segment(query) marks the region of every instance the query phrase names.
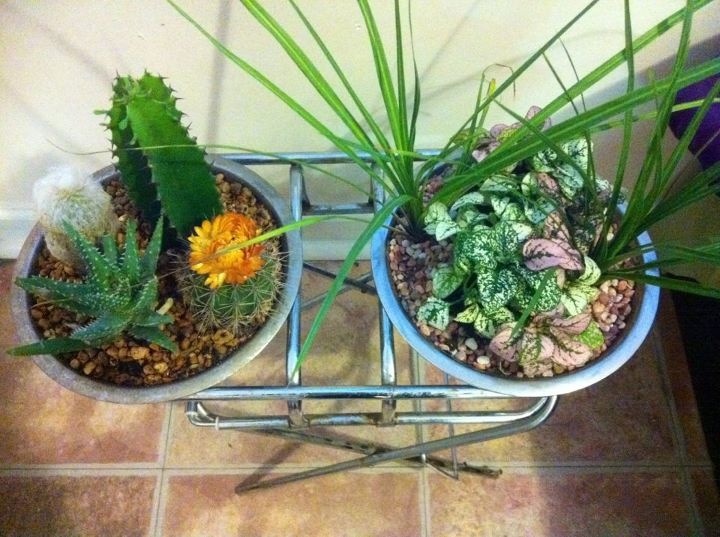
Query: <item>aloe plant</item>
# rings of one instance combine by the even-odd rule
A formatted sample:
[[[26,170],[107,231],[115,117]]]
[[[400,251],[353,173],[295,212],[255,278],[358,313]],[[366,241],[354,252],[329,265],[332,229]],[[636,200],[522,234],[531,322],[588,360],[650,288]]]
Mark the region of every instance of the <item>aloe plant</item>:
[[[449,207],[489,179],[535,156],[536,164],[565,172],[556,180],[565,193],[583,191],[588,202],[597,208],[598,204],[592,155],[589,151],[586,164],[574,162],[573,148],[564,145],[581,138],[588,142],[593,133],[611,128],[622,128],[623,142],[616,176],[602,201],[606,211],[596,214],[578,211],[576,222],[584,234],[584,248],[590,248],[604,278],[619,276],[720,298],[720,291],[697,284],[644,274],[648,266],[641,264],[620,268],[622,262],[643,252],[633,246],[636,235],[668,216],[719,190],[716,180],[720,165],[713,166],[678,190],[671,188],[680,157],[719,90],[717,86],[704,101],[692,104],[698,108],[697,115],[668,160],[662,157],[660,142],[666,129],[677,90],[720,71],[720,57],[692,67],[685,67],[693,15],[712,0],[694,0],[638,37],[633,37],[629,0],[625,1],[625,47],[571,84],[560,79],[545,53],[598,2],[591,1],[502,82],[481,78],[475,108],[436,157],[425,158],[415,150],[417,120],[421,105],[420,79],[414,57],[405,58],[408,41],[412,50],[412,29],[410,12],[404,16],[399,1],[395,0],[394,70],[368,0],[357,2],[367,33],[380,94],[385,107],[381,118],[375,117],[356,92],[346,71],[341,67],[312,24],[293,0],[289,1],[320,55],[330,66],[336,78],[327,78],[316,66],[309,52],[257,0],[240,0],[252,16],[269,32],[328,107],[349,131],[351,139],[341,137],[272,80],[222,43],[172,0],[166,1],[196,28],[229,60],[270,91],[367,173],[387,193],[383,210],[379,211],[352,248],[321,307],[302,350],[300,360],[306,356],[318,328],[361,249],[392,211],[409,234],[424,234],[424,220],[437,202]],[[506,108],[499,99],[537,61],[546,61],[563,92],[528,119]],[[676,59],[671,74],[642,88],[635,88],[634,55],[678,24],[682,27]],[[641,120],[654,121],[656,127],[637,184],[628,197],[628,205],[616,234],[608,234],[616,215],[629,152],[632,123]],[[624,64],[628,70],[626,93],[589,109],[578,106],[575,101]],[[660,266],[689,261],[701,261],[720,265],[720,252],[711,245],[695,247],[663,245]],[[496,145],[483,125],[490,106],[499,106],[520,124],[503,135]],[[439,164],[452,164],[452,169],[427,206],[424,202],[427,181]],[[543,130],[549,118],[569,105],[575,113],[565,120]],[[655,105],[655,111],[638,113],[638,107]],[[425,161],[416,169],[414,162]]]
[[[117,77],[113,85],[112,107],[106,112],[113,150],[124,183],[131,198],[146,221],[155,222],[161,214],[165,215],[180,237],[185,238],[204,220],[219,214],[222,210],[219,194],[210,167],[205,161],[205,154],[181,123],[182,113],[176,108],[176,99],[162,77],[147,73],[136,79],[130,76]]]
[[[114,237],[107,235],[102,239],[102,251],[81,235],[70,225],[66,225],[66,232],[85,263],[86,274],[83,282],[68,282],[37,276],[18,278],[16,282],[21,288],[43,300],[47,300],[76,313],[92,319],[89,323],[74,330],[70,336],[48,339],[10,349],[10,355],[55,354],[101,347],[114,341],[124,333],[161,346],[173,352],[177,351],[177,344],[164,333],[159,327],[173,321],[171,316],[159,313],[155,309],[158,298],[158,282],[155,272],[160,249],[163,226],[161,218],[146,249],[141,255],[137,243],[137,227],[134,221],[128,221],[124,249],[119,253]]]

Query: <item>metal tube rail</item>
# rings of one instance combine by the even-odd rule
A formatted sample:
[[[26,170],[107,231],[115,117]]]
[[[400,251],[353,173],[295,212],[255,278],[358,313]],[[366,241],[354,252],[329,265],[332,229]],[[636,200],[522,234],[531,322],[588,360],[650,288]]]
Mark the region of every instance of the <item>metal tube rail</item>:
[[[334,386],[306,386],[218,386],[206,389],[183,399],[192,401],[247,400],[321,399],[448,399],[511,399],[515,397],[463,385],[402,385],[378,386],[358,385]]]
[[[384,422],[382,413],[341,413],[304,415],[304,423],[307,427],[341,425],[346,426],[357,425],[410,425],[433,424],[482,424],[511,422],[526,419],[541,410],[546,403],[546,398],[541,398],[525,409],[516,411],[464,411],[442,412],[396,412],[391,423]],[[192,424],[201,427],[212,427],[218,429],[224,429],[290,427],[295,426],[289,417],[273,415],[240,417],[219,415],[209,411],[201,402],[191,401],[186,408],[186,415]]]

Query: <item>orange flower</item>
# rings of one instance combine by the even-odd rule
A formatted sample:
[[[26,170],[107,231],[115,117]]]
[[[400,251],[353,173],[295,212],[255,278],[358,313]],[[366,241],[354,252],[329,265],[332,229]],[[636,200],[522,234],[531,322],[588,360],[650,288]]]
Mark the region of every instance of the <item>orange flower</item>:
[[[237,213],[227,213],[217,216],[211,221],[206,220],[199,226],[194,228],[194,234],[189,237],[191,251],[189,261],[191,269],[199,274],[208,275],[204,283],[215,290],[224,283],[241,284],[253,276],[265,264],[261,255],[264,249],[260,243],[244,248],[232,248],[260,234],[255,221],[248,217]]]

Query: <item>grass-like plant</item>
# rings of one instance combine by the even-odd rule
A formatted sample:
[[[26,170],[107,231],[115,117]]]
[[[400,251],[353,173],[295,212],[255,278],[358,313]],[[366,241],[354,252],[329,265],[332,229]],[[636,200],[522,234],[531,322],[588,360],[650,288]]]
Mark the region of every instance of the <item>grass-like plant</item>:
[[[173,0],[167,0],[175,10],[197,28],[224,56],[270,91],[370,176],[386,193],[384,204],[354,244],[314,321],[300,355],[305,357],[321,323],[343,281],[363,247],[392,213],[409,233],[422,234],[427,210],[436,201],[448,206],[494,174],[545,151],[551,151],[558,163],[572,166],[592,204],[595,175],[592,154],[584,168],[573,164],[573,158],[562,146],[569,141],[584,138],[589,141],[594,133],[612,128],[621,129],[623,140],[611,194],[602,217],[600,239],[591,252],[605,279],[619,277],[719,298],[720,291],[698,284],[645,273],[648,268],[665,268],[678,263],[703,262],[720,266],[720,248],[717,243],[698,246],[656,244],[639,249],[634,246],[635,237],[663,219],[718,191],[719,164],[709,167],[684,185],[675,185],[676,172],[682,156],[720,88],[716,86],[704,100],[683,105],[698,108],[695,117],[669,157],[664,157],[661,146],[678,90],[720,71],[720,57],[692,67],[686,67],[693,14],[713,0],[689,0],[685,6],[638,37],[633,37],[629,0],[625,0],[625,47],[570,84],[560,79],[545,52],[560,42],[564,34],[599,2],[593,0],[502,82],[480,78],[476,106],[437,156],[426,158],[417,153],[415,144],[422,93],[414,54],[408,59],[404,51],[412,48],[412,27],[410,9],[405,14],[398,0],[394,2],[395,28],[393,56],[388,53],[368,0],[356,1],[364,22],[384,110],[380,117],[373,115],[357,93],[347,71],[340,65],[318,32],[294,0],[288,1],[317,47],[311,54],[257,0],[240,0],[250,14],[267,30],[351,135],[345,139],[263,73],[224,45]],[[528,120],[505,107],[499,98],[537,61],[545,61],[561,87],[561,93]],[[636,88],[634,55],[678,24],[682,29],[671,74]],[[637,121],[654,121],[653,133],[634,188],[629,192],[626,208],[611,239],[607,233],[616,220],[632,137],[632,124]],[[484,123],[490,106],[499,106],[521,124],[506,135],[480,163],[471,154],[489,134]],[[623,64],[628,68],[626,93],[587,109],[582,97]],[[427,205],[423,201],[426,183],[438,165],[450,163],[453,169]],[[646,249],[656,249],[660,255],[657,263],[622,265],[623,260],[634,259]],[[569,118],[543,130],[544,121],[570,106],[574,112]],[[318,67],[320,60],[329,66],[334,76],[331,81]]]

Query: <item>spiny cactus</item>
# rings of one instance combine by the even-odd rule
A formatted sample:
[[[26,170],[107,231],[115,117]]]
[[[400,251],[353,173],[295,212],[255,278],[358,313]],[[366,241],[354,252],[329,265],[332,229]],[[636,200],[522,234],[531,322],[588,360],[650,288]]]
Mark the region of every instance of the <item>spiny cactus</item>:
[[[276,253],[270,253],[266,251],[263,256],[265,264],[257,273],[241,284],[224,284],[216,288],[211,288],[204,284],[204,277],[190,271],[182,280],[182,293],[195,318],[203,327],[224,328],[237,335],[242,328],[251,325],[265,317],[271,311],[281,285],[280,278],[281,265]]]
[[[82,259],[65,231],[65,222],[69,223],[79,234],[93,243],[106,234],[114,234],[118,226],[118,220],[113,210],[110,196],[104,191],[100,185],[87,176],[83,176],[70,166],[54,168],[33,185],[33,196],[37,211],[40,213],[40,223],[44,230],[46,244],[51,254],[58,259],[77,268],[82,267]]]
[[[244,327],[262,319],[272,309],[280,284],[281,265],[278,250],[275,243],[256,244],[241,248],[245,242],[259,236],[260,230],[253,219],[239,213],[225,213],[195,228],[195,233],[189,237],[190,251],[180,279],[180,285],[186,302],[196,318],[203,326],[215,328],[223,327],[237,334]]]
[[[209,166],[205,161],[203,153],[181,122],[182,113],[178,110],[173,92],[160,77],[145,73],[141,78],[135,79],[129,76],[117,77],[113,86],[112,108],[106,111],[113,149],[122,178],[131,198],[147,221],[155,222],[160,214],[165,215],[180,237],[187,237],[201,221],[220,213],[222,209],[220,197]]]
[[[158,313],[154,310],[158,297],[158,282],[155,271],[160,249],[163,225],[160,219],[144,254],[140,255],[137,243],[137,230],[135,221],[128,222],[123,253],[119,252],[113,236],[105,235],[102,240],[102,252],[80,234],[70,225],[66,224],[66,232],[85,263],[86,275],[83,282],[70,282],[35,276],[17,279],[17,285],[34,295],[57,304],[66,309],[94,319],[88,324],[75,329],[70,336],[43,340],[35,343],[14,348],[9,351],[11,355],[54,354],[81,350],[87,348],[99,348],[116,340],[123,332],[161,346],[174,352],[177,348],[176,344],[159,329],[161,325],[172,322],[172,317]]]

